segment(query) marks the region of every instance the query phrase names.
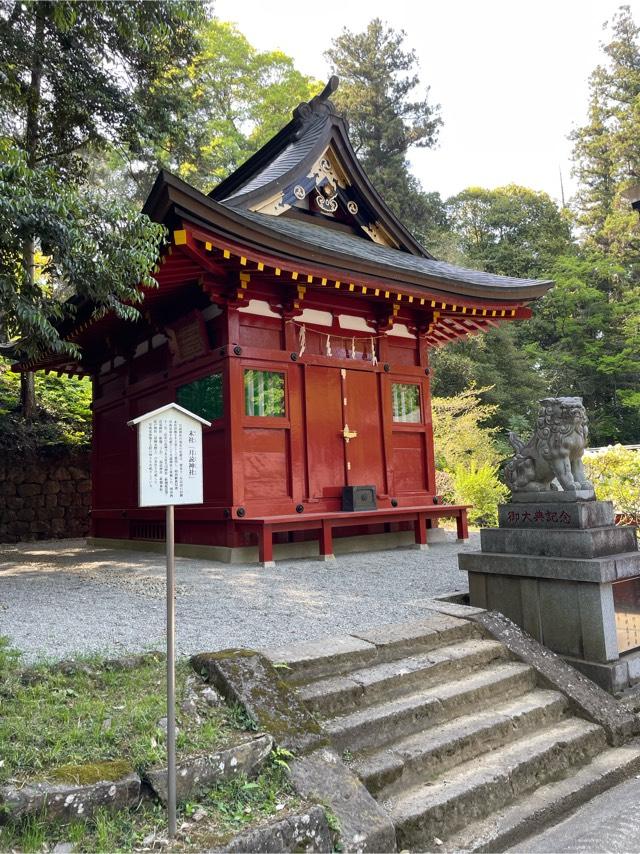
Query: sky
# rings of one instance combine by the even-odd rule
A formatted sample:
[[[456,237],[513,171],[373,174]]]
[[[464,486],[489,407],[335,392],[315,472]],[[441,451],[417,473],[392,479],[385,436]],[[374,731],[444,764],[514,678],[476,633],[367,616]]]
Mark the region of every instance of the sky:
[[[395,29],[407,32],[406,44],[418,53],[421,84],[430,86],[430,101],[441,105],[443,124],[436,149],[416,149],[410,152],[411,169],[427,191],[437,191],[446,198],[470,186],[497,187],[513,183],[548,192],[555,200],[561,201],[560,172],[567,201],[576,189],[571,173],[571,143],[567,138],[571,131],[585,122],[589,99],[588,80],[591,71],[605,59],[600,47],[607,34],[603,26],[621,4],[620,0],[442,0],[326,0],[215,0],[215,13],[221,19],[235,22],[254,47],[263,50],[278,48],[293,57],[300,71],[326,81],[331,71],[323,53],[344,27],[358,33],[376,15]],[[627,0],[636,21],[640,23],[640,0]]]

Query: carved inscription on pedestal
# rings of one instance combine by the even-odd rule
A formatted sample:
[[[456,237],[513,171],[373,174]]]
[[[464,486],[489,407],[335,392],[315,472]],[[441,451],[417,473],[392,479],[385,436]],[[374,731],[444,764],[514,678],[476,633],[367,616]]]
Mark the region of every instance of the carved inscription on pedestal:
[[[636,577],[613,583],[613,594],[618,648],[619,654],[640,646],[640,578]]]

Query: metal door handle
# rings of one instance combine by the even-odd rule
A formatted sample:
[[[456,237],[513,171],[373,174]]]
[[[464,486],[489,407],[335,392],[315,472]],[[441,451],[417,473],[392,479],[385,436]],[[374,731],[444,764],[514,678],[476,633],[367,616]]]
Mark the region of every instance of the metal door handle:
[[[348,425],[349,424],[345,424],[342,433],[344,440],[348,443],[352,438],[356,438],[358,434],[357,431],[350,431]]]

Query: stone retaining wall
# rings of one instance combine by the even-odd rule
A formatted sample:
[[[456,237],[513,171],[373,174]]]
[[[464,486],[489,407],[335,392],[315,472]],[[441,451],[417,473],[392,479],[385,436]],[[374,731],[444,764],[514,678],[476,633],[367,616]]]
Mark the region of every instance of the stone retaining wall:
[[[0,543],[85,536],[89,534],[89,517],[91,497],[90,456],[88,451],[70,453],[52,449],[49,453],[40,453],[36,456],[10,456],[3,454],[0,458]]]

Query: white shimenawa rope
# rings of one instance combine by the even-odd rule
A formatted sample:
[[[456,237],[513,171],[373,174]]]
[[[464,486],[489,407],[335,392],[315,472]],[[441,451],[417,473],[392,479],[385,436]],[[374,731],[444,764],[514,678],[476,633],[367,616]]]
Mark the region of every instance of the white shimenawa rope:
[[[306,347],[306,329],[304,325],[301,325],[299,331],[299,357],[302,357],[305,351]]]

